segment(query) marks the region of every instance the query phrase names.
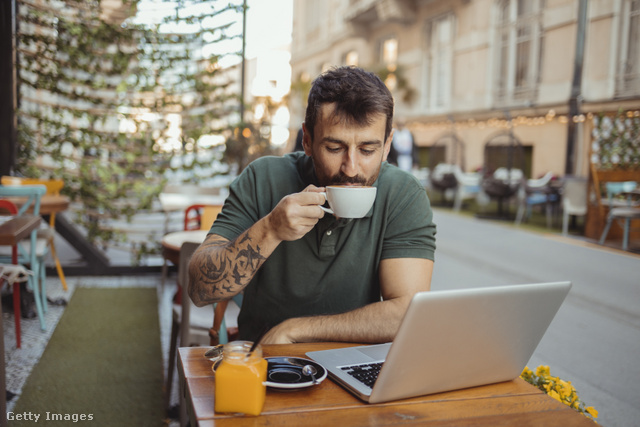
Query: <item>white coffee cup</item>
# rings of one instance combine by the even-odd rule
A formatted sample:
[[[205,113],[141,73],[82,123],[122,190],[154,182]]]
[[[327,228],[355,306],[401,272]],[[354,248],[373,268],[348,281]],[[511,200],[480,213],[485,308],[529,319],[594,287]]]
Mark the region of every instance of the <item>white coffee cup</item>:
[[[335,215],[340,218],[362,218],[369,212],[375,200],[377,187],[365,186],[326,186],[326,192],[322,193],[328,202],[331,209],[320,206],[325,212]]]

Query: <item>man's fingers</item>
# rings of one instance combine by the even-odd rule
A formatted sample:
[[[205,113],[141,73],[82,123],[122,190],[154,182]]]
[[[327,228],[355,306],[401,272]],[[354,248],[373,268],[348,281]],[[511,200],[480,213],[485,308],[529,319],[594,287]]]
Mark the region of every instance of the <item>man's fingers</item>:
[[[325,197],[322,193],[316,192],[305,191],[295,195],[295,200],[302,206],[317,205],[321,205],[325,203]]]

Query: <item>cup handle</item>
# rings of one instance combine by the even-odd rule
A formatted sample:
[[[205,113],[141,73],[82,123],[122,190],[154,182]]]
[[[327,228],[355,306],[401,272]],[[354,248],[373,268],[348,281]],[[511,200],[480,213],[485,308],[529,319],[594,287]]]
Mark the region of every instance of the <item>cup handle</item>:
[[[333,211],[333,210],[330,209],[320,205],[318,205],[322,210],[330,214],[335,215]],[[326,192],[322,192],[319,194],[321,194],[325,197],[325,201],[327,199]]]

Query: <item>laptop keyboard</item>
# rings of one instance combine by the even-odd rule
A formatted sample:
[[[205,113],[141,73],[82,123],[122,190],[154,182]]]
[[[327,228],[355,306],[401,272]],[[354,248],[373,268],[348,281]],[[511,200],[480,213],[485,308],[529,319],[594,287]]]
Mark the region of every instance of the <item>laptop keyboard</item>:
[[[375,363],[363,364],[348,366],[341,367],[341,369],[362,383],[372,388],[377,379],[382,366],[384,362],[377,362]]]

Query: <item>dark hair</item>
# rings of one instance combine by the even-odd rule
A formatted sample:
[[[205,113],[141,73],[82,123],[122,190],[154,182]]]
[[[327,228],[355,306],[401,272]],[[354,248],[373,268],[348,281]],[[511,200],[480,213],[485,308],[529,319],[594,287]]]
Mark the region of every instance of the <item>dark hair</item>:
[[[371,123],[373,114],[380,113],[386,115],[385,142],[391,131],[392,127],[394,104],[393,98],[389,90],[379,77],[358,67],[346,66],[333,68],[319,75],[314,81],[309,93],[305,119],[305,126],[313,139],[314,128],[321,108],[323,104],[335,103],[334,116],[342,120],[362,126]]]

